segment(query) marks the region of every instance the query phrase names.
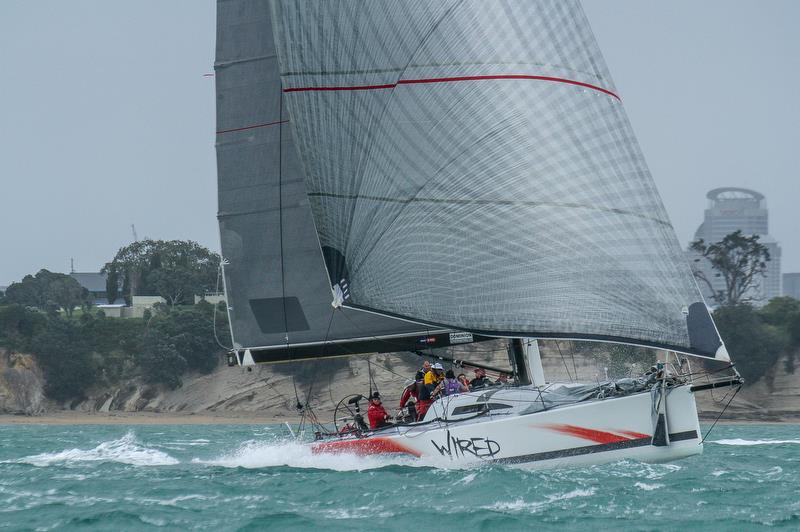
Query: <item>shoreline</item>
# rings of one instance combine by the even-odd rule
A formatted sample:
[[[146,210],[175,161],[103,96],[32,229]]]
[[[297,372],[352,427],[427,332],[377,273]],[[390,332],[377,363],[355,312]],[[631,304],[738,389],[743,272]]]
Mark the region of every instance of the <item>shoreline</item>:
[[[251,412],[214,412],[184,413],[170,412],[166,413],[154,412],[93,412],[55,411],[33,416],[12,414],[0,414],[0,426],[19,425],[252,425],[275,425],[287,422],[294,425],[300,423],[300,418],[293,416],[262,415]],[[777,420],[743,419],[720,419],[717,424],[730,425],[766,424],[771,425],[800,423],[800,419]],[[713,423],[715,419],[701,417],[700,422],[707,425]]]
[[[12,414],[0,414],[0,426],[17,425],[245,425],[249,424],[262,425],[269,425],[282,424],[286,421],[293,425],[299,423],[300,419],[292,416],[279,417],[247,412],[234,412],[170,413],[148,412],[90,412],[56,411],[33,416]]]

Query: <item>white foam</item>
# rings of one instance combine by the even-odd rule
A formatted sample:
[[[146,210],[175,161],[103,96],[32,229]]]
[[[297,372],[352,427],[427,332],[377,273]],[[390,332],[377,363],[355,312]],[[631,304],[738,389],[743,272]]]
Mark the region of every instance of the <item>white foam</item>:
[[[361,471],[395,465],[422,467],[429,467],[439,465],[428,461],[402,455],[363,456],[351,454],[334,454],[326,453],[314,454],[309,445],[292,441],[276,442],[260,442],[251,440],[243,443],[235,451],[212,460],[193,459],[193,463],[198,463],[225,467],[260,468],[284,466],[302,468],[329,469],[339,471]]]
[[[596,488],[592,487],[586,489],[577,489],[564,493],[559,493],[547,495],[545,501],[535,501],[527,502],[520,498],[513,501],[502,501],[483,507],[486,509],[503,512],[515,513],[524,511],[531,512],[535,512],[542,508],[554,503],[581,497],[590,497],[596,493]]]
[[[594,495],[596,492],[596,488],[592,487],[588,489],[576,489],[572,491],[562,494],[556,494],[547,496],[549,502],[553,502],[561,500],[566,500],[578,497],[586,497]]]
[[[178,460],[159,450],[147,448],[139,443],[132,432],[129,432],[121,438],[101,443],[93,449],[70,449],[53,453],[43,453],[13,460],[14,463],[25,463],[40,467],[44,467],[57,464],[80,462],[113,462],[141,466],[158,466],[179,464]]]
[[[640,489],[644,491],[651,491],[664,487],[664,485],[659,483],[649,484],[641,482],[636,482],[634,485]]]
[[[743,446],[766,445],[789,444],[800,444],[800,440],[796,439],[788,440],[748,440],[736,438],[737,439],[725,439],[708,442],[710,443],[714,443],[722,445]]]
[[[465,485],[470,483],[474,481],[478,474],[473,472],[467,475],[463,478],[461,479],[456,482],[458,484],[463,484]]]

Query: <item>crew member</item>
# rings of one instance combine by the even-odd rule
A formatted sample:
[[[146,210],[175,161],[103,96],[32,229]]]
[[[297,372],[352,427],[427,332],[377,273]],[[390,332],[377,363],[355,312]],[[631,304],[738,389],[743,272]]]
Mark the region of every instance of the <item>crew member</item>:
[[[443,381],[444,377],[444,369],[441,363],[436,363],[431,366],[431,370],[424,375],[424,384],[427,386],[431,386],[430,390],[432,391],[439,383]]]
[[[476,368],[474,372],[475,377],[470,383],[470,389],[474,390],[486,387],[492,385],[491,381],[486,377],[486,371],[482,368]]]
[[[370,404],[368,410],[368,416],[370,427],[371,429],[375,429],[390,425],[389,421],[390,417],[383,406],[379,392],[375,391],[370,398]]]
[[[413,397],[415,401],[419,401],[419,393],[417,387],[417,382],[423,379],[422,373],[418,372],[414,381],[409,380],[407,382],[400,399],[399,408],[401,410],[405,408],[410,399]]]

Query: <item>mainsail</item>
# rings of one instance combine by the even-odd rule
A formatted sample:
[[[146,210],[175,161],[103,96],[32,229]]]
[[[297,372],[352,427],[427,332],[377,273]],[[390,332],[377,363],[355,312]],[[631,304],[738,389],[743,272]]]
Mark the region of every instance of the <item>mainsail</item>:
[[[567,0],[272,0],[272,25],[279,59],[285,107],[280,114],[270,31],[245,14],[227,30],[221,26],[219,54],[220,130],[270,122],[282,125],[252,129],[219,141],[220,171],[250,162],[261,168],[283,156],[283,193],[272,183],[253,188],[253,169],[243,170],[238,189],[221,190],[223,249],[234,265],[243,249],[256,242],[257,265],[243,277],[253,284],[279,274],[278,263],[266,256],[264,234],[275,215],[276,196],[306,207],[300,188],[303,175],[330,279],[345,306],[439,326],[494,335],[607,340],[671,349],[696,355],[728,359],[725,350],[698,290],[580,3]],[[238,98],[249,98],[253,113],[241,117],[225,114]],[[244,201],[238,215],[228,214],[229,193]],[[250,74],[232,75],[259,61]],[[283,155],[274,151],[282,132]],[[288,137],[292,130],[300,162]],[[234,313],[244,302],[234,297]]]
[[[219,211],[222,252],[226,262],[224,276],[234,342],[241,360],[246,349],[255,362],[275,361],[366,352],[415,349],[421,340],[424,344],[447,345],[451,336],[437,328],[349,309],[335,310],[331,305],[332,291],[313,221],[304,183],[305,176],[292,139],[287,111],[283,105],[280,80],[268,4],[259,0],[219,1],[216,70],[217,100],[217,144]]]

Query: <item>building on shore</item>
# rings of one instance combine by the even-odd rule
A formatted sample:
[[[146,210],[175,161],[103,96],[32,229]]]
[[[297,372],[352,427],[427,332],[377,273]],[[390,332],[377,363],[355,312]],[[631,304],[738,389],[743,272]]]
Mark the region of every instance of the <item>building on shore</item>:
[[[800,300],[800,273],[783,273],[782,285],[783,295],[795,298]]]
[[[781,248],[777,241],[769,235],[768,214],[765,197],[760,193],[753,190],[734,187],[725,187],[712,190],[706,194],[709,202],[704,215],[704,220],[695,233],[695,240],[701,239],[708,243],[715,243],[723,240],[725,236],[738,230],[747,235],[759,235],[759,241],[766,246],[770,256],[765,277],[758,282],[750,296],[756,305],[766,304],[769,300],[782,294],[781,283]],[[688,254],[692,267],[703,272],[710,281],[715,291],[723,289],[725,281],[715,276],[709,263],[698,256],[696,252],[689,250]],[[714,305],[712,293],[704,283],[700,282],[699,286],[707,303]]]
[[[84,288],[88,290],[91,295],[92,301],[95,306],[115,303],[115,301],[108,301],[106,284],[107,280],[107,274],[96,272],[73,272],[68,273],[74,279]]]

